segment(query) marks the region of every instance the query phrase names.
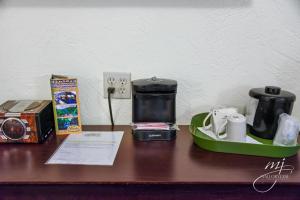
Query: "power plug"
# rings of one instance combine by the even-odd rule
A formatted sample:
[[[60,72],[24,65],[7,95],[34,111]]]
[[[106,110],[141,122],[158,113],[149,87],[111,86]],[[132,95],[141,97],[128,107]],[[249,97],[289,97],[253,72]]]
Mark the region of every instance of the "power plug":
[[[115,88],[115,90],[113,94],[111,94],[111,98],[120,99],[130,99],[131,97],[131,75],[130,73],[112,72],[104,72],[103,75],[103,82],[104,94],[104,98],[108,98],[108,92],[107,92],[109,87],[114,88]]]

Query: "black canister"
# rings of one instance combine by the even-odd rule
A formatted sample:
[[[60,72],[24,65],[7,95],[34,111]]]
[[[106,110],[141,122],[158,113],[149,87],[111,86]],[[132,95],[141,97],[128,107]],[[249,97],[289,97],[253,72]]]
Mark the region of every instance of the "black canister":
[[[142,79],[136,80],[132,82],[132,119],[133,123],[142,123],[161,122],[166,123],[171,125],[176,123],[176,101],[177,85],[177,81],[168,79],[161,79],[154,77],[148,79]],[[171,129],[163,131],[152,130],[133,130],[134,137],[139,140],[170,140],[176,137],[176,129]]]
[[[287,91],[281,90],[280,87],[271,86],[267,86],[264,88],[255,88],[250,90],[249,94],[251,98],[249,103],[247,107],[247,112],[246,114],[249,127],[252,134],[261,138],[268,139],[273,139],[276,133],[278,125],[278,121],[280,114],[284,113],[291,114],[292,112],[294,101],[296,100],[296,96],[292,93]]]
[[[177,83],[175,80],[165,79],[161,79],[154,77],[148,79],[142,79],[136,80],[132,82],[133,90],[133,107],[132,105],[133,113],[133,117],[132,122],[160,122],[175,123],[176,119],[176,113],[175,109],[176,105],[176,99]]]

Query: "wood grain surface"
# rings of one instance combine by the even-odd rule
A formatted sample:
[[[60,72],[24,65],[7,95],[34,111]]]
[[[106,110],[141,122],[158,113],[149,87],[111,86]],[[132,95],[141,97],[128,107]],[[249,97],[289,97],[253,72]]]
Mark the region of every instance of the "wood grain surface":
[[[114,130],[125,131],[116,159],[113,166],[93,166],[71,165],[46,165],[45,163],[54,152],[62,141],[64,140],[65,136],[52,136],[43,144],[6,144],[0,145],[0,191],[11,198],[15,187],[21,188],[25,191],[30,191],[35,188],[47,195],[46,189],[53,188],[59,194],[59,188],[65,188],[64,192],[70,190],[77,188],[74,192],[83,190],[83,194],[89,190],[92,195],[92,188],[98,188],[97,191],[102,191],[101,188],[113,189],[122,188],[114,193],[122,196],[123,192],[128,191],[124,188],[132,188],[132,191],[136,190],[149,189],[154,193],[165,187],[168,192],[172,185],[177,187],[186,189],[183,194],[190,195],[189,191],[197,191],[201,188],[207,191],[216,191],[221,188],[226,195],[226,188],[231,187],[236,189],[227,191],[227,194],[233,194],[232,192],[237,190],[241,191],[245,190],[258,196],[252,187],[253,181],[259,176],[266,173],[265,167],[268,162],[276,162],[282,160],[262,157],[217,153],[211,152],[200,149],[194,144],[188,130],[188,126],[181,126],[176,140],[172,141],[140,142],[133,140],[130,126],[116,126]],[[299,169],[300,159],[300,154],[285,159],[285,164],[293,165],[295,169],[291,175],[286,180],[280,180],[274,189],[278,197],[282,195],[281,191],[290,191],[292,195],[299,195],[300,187],[300,173]],[[84,130],[95,131],[111,131],[110,126],[84,126]]]

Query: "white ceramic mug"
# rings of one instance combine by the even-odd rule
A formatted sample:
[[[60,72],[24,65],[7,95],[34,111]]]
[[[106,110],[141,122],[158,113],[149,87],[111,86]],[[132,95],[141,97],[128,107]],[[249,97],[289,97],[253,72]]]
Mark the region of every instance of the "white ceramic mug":
[[[222,135],[222,139],[224,139],[228,141],[239,142],[246,142],[246,117],[241,114],[240,114],[237,113],[232,115],[227,118],[226,127],[226,134],[224,135]]]
[[[230,108],[223,107],[219,107],[217,108],[213,108],[210,112],[206,117],[203,122],[203,128],[206,129],[212,129],[212,133],[213,131],[216,135],[218,137],[220,133],[224,133],[225,131],[225,127],[227,122],[227,118],[232,115],[238,113],[238,109],[237,108],[229,107]],[[210,118],[210,124],[207,125],[207,122]]]

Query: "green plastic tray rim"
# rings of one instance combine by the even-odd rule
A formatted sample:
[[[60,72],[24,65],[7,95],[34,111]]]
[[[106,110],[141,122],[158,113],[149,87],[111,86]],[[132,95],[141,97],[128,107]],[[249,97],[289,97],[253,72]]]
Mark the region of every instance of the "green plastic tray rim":
[[[199,130],[198,127],[201,127],[204,120],[208,113],[201,113],[194,116],[191,121],[190,127],[190,131],[193,137],[194,143],[201,148],[209,151],[218,152],[238,154],[246,155],[259,156],[279,158],[288,157],[292,156],[296,154],[300,148],[300,145],[294,146],[277,146],[272,144],[272,140],[268,140],[257,137],[249,133],[247,135],[258,141],[262,143],[262,144],[241,143],[239,142],[221,141],[215,140],[206,135]]]

